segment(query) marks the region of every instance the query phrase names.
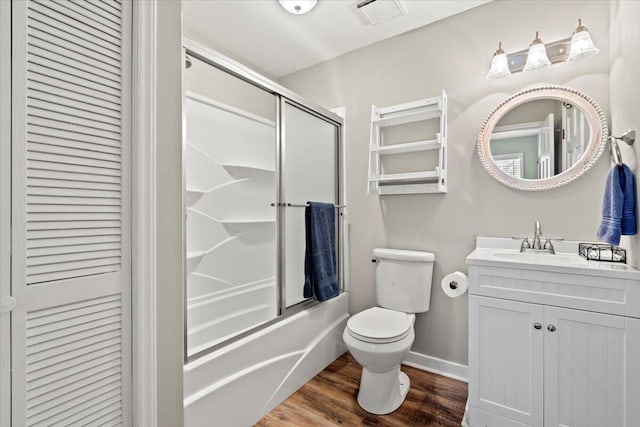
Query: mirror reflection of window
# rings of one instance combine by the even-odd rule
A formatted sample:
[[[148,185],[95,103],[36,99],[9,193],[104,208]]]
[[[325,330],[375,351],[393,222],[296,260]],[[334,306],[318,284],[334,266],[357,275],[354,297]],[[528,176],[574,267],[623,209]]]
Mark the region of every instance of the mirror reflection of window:
[[[523,178],[522,169],[523,157],[523,153],[512,153],[514,154],[495,155],[494,160],[496,164],[502,171],[511,176],[517,178]]]
[[[570,103],[552,99],[544,99],[526,102],[514,108],[501,118],[491,136],[490,151],[494,161],[502,171],[511,176],[534,180],[549,178],[570,168],[579,161],[585,152],[589,141],[589,129],[582,111]]]

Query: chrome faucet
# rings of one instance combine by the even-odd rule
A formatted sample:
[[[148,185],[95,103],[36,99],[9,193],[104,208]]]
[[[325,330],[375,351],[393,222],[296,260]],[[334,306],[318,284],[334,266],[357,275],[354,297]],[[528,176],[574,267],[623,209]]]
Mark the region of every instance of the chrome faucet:
[[[542,234],[541,229],[541,225],[539,221],[535,221],[534,228],[534,235],[532,249],[537,250],[541,250],[542,248],[540,237]]]
[[[551,241],[561,241],[565,239],[559,238],[546,238],[544,244],[542,244],[541,239],[542,233],[541,229],[541,225],[539,221],[535,221],[534,226],[534,233],[533,242],[529,242],[528,237],[513,237],[513,239],[523,239],[521,244],[520,251],[521,253],[526,252],[542,252],[551,254],[555,254],[555,249]]]

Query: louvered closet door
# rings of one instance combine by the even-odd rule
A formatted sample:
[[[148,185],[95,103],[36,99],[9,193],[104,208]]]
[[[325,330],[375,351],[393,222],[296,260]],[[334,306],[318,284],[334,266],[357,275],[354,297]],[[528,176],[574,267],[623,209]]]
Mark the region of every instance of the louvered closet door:
[[[130,105],[131,3],[119,0],[30,0],[12,2],[12,116],[12,177],[12,292],[19,304],[12,314],[12,426],[83,425],[130,425],[131,329],[130,300],[131,273],[130,228]]]

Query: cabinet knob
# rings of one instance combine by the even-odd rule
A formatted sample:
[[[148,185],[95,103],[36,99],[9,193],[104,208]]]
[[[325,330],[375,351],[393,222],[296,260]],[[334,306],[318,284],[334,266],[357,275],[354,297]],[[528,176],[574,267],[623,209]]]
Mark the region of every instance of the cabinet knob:
[[[551,332],[553,332],[557,329],[556,328],[554,325],[550,324],[549,326],[548,324],[547,330]]]
[[[542,324],[538,322],[534,323],[533,327],[538,330],[540,330],[542,328]]]

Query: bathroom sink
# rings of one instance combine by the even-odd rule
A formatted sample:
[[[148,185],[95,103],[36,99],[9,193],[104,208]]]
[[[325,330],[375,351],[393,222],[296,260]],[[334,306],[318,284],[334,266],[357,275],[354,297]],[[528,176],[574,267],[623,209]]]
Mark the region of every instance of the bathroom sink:
[[[575,266],[586,265],[587,261],[586,259],[578,255],[566,254],[554,254],[546,253],[524,252],[525,253],[509,251],[510,252],[495,252],[494,257],[502,258],[529,263],[535,263],[551,265],[568,265]]]
[[[578,255],[578,241],[572,241],[558,242],[555,246],[556,254],[541,252],[520,252],[519,247],[521,242],[507,238],[498,238],[478,237],[476,241],[476,249],[467,258],[467,265],[479,265],[541,271],[558,272],[564,272],[574,274],[585,274],[610,278],[613,277],[634,279],[640,279],[640,272],[627,264],[615,262],[603,262],[588,260]]]

